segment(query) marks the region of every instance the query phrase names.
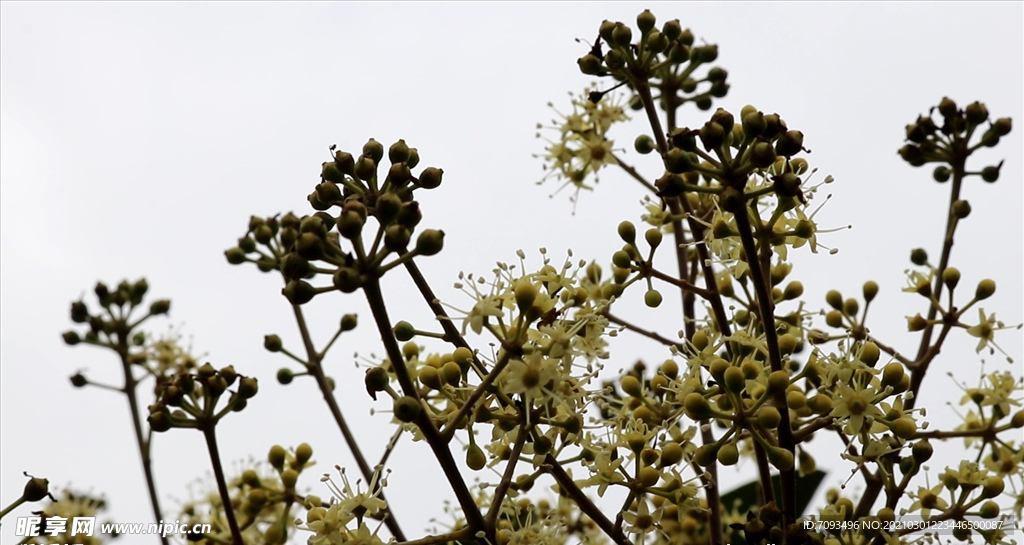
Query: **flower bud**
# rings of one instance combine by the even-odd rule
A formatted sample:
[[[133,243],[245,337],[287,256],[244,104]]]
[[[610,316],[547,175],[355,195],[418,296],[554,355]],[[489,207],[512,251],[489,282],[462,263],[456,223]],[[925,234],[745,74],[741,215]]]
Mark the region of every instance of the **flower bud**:
[[[986,498],[993,498],[1001,494],[1005,487],[1005,483],[1003,477],[992,475],[985,479],[982,488],[981,497]]]
[[[964,219],[970,215],[971,211],[971,207],[968,201],[964,200],[955,200],[951,208],[954,216],[958,219]]]
[[[928,255],[926,251],[922,248],[917,248],[911,251],[910,259],[913,264],[919,266],[925,266],[928,260]]]
[[[420,186],[426,189],[432,189],[437,188],[441,184],[443,173],[443,169],[432,167],[428,167],[422,171],[419,177],[419,182]]]
[[[720,147],[724,142],[727,131],[724,126],[713,121],[707,121],[700,130],[699,135],[705,150],[711,151]]]
[[[354,211],[350,210],[339,215],[336,221],[338,232],[347,239],[352,240],[360,236],[363,227],[365,222],[364,218]],[[312,233],[307,233],[302,235],[301,239]]]
[[[768,457],[770,462],[777,468],[782,471],[790,471],[794,466],[794,457],[792,452],[784,448],[778,447],[770,447],[768,450]]]
[[[266,335],[264,338],[264,348],[270,352],[279,352],[282,348],[283,344],[281,338],[276,335]]]
[[[986,105],[976,101],[967,106],[964,111],[968,123],[976,125],[980,124],[987,120],[989,115]]]
[[[912,457],[917,464],[922,464],[931,458],[933,454],[933,448],[930,444],[927,439],[923,439],[916,442],[912,447]]]
[[[727,443],[720,448],[717,453],[717,458],[718,462],[725,466],[731,466],[736,464],[739,459],[739,453],[735,444]]]
[[[171,305],[170,301],[165,299],[155,301],[150,305],[150,309],[149,311],[151,315],[162,315],[168,313]]]
[[[62,334],[63,341],[68,345],[72,346],[76,345],[82,341],[78,333],[74,331],[67,331]]]
[[[416,243],[416,250],[420,255],[431,256],[440,252],[443,248],[443,244],[444,232],[440,230],[430,229],[426,229],[419,234]]]
[[[645,155],[651,153],[655,148],[655,142],[649,135],[641,134],[635,139],[634,146],[637,152]]]
[[[678,148],[674,148],[665,155],[664,162],[666,170],[674,174],[680,174],[692,170],[696,161],[691,158],[690,153]]]
[[[258,380],[254,377],[243,377],[239,380],[238,395],[245,399],[253,398],[258,392]]]
[[[49,493],[48,486],[48,480],[44,478],[32,477],[30,477],[23,490],[22,497],[24,501],[34,502],[39,501],[46,497]]]
[[[982,169],[981,174],[982,179],[987,182],[992,183],[996,182],[998,180],[1001,168],[1003,165],[1004,161],[1000,161],[999,165],[993,166],[988,166]]]
[[[924,165],[926,161],[921,147],[913,144],[907,144],[900,148],[898,152],[902,159],[911,165],[916,167]]]
[[[422,213],[419,207],[419,203],[414,201],[404,203],[395,221],[399,224],[411,230],[422,220]]]
[[[629,46],[632,40],[631,30],[628,26],[621,23],[615,23],[611,33],[611,38],[610,42],[614,45],[622,47]]]
[[[290,280],[282,290],[282,293],[292,305],[302,305],[309,302],[315,296],[316,292],[315,288],[308,283],[302,280]]]
[[[517,281],[513,289],[518,308],[522,312],[526,312],[533,304],[539,292],[536,286],[529,279],[523,278]]]
[[[401,342],[406,342],[413,338],[416,334],[415,328],[408,321],[400,321],[393,327],[396,339]]]
[[[936,182],[943,183],[948,181],[952,175],[952,171],[948,167],[944,165],[940,165],[935,168],[933,172],[933,178]]]
[[[479,471],[485,467],[487,459],[482,449],[476,444],[471,442],[467,449],[466,459],[466,463],[469,468],[475,471]]]
[[[279,383],[283,385],[290,384],[293,380],[295,375],[290,369],[286,368],[280,368],[276,374],[276,378]]]
[[[158,412],[153,412],[147,417],[147,421],[152,431],[159,433],[167,431],[171,428],[171,422],[170,415],[164,411],[160,411]]]
[[[420,404],[415,398],[408,396],[403,396],[398,398],[394,401],[393,408],[395,416],[400,422],[412,422],[418,417],[421,410]]]
[[[995,119],[990,130],[991,130],[998,136],[1005,136],[1011,132],[1012,128],[1012,122],[1011,118],[1007,117]]]
[[[895,420],[890,427],[891,430],[896,437],[906,440],[911,438],[917,431],[917,424],[910,416],[905,416]]]
[[[975,296],[976,300],[983,300],[988,298],[993,295],[996,289],[996,285],[994,281],[990,279],[983,279],[977,286]]]
[[[602,70],[601,59],[594,55],[589,53],[577,60],[578,67],[583,74],[588,75],[595,76],[601,73]]]
[[[658,195],[664,197],[673,197],[681,195],[685,190],[685,183],[684,178],[676,174],[667,174],[655,180],[655,186],[658,191]]]
[[[621,239],[628,244],[635,244],[636,234],[635,226],[630,221],[623,221],[618,226],[617,231]]]
[[[640,31],[645,34],[651,30],[656,25],[656,17],[650,10],[646,9],[637,16],[637,24]]]
[[[750,157],[753,164],[759,168],[764,168],[773,164],[777,157],[775,149],[769,142],[759,142],[750,147]]]
[[[355,165],[354,172],[356,177],[363,181],[368,181],[376,175],[377,165],[375,161],[371,157],[364,154],[358,160]]]
[[[789,157],[801,151],[803,142],[803,133],[800,131],[790,130],[782,134],[776,142],[776,151],[779,155]]]
[[[699,393],[695,392],[691,392],[684,397],[683,403],[686,414],[693,420],[703,420],[711,417],[711,407],[707,400]]]
[[[651,289],[646,292],[644,297],[645,303],[648,307],[653,308],[657,308],[661,303],[663,299],[662,295],[657,290]]]
[[[386,248],[393,251],[403,251],[409,243],[411,236],[410,230],[404,226],[399,224],[394,224],[387,227],[385,231],[384,243]]]
[[[862,291],[865,302],[871,302],[876,296],[878,292],[879,287],[877,283],[873,281],[866,281],[863,286]]]
[[[943,117],[948,118],[956,115],[957,111],[957,106],[955,102],[951,99],[947,97],[943,97],[938,105],[938,109],[940,113]]]

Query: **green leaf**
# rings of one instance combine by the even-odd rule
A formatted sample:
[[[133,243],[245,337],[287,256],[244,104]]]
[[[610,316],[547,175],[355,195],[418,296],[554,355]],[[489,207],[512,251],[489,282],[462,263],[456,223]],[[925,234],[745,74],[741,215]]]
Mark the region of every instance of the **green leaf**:
[[[746,513],[758,505],[760,496],[760,480],[754,480],[731,491],[721,496],[721,503],[724,509],[730,511],[735,510],[741,513]],[[796,510],[799,516],[803,514],[827,473],[819,470],[796,478]],[[776,504],[781,508],[781,477],[776,473],[772,478],[772,482],[775,493]],[[730,541],[731,545],[746,545],[742,532],[734,530]]]

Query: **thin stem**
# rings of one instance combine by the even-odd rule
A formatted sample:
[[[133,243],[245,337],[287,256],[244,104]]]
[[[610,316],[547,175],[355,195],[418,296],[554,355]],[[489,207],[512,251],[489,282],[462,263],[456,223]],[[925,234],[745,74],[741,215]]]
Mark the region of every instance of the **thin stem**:
[[[335,398],[322,368],[322,353],[318,352],[315,348],[300,306],[293,304],[293,311],[308,359],[307,369],[310,375],[314,377],[335,422],[341,432],[350,451],[367,483],[373,482],[374,471],[369,466],[359,446],[358,442],[347,423]],[[384,519],[385,524],[396,540],[404,541],[405,537],[389,505],[385,510]],[[382,488],[379,492],[381,500],[387,501]]]
[[[163,521],[155,480],[153,473],[150,452],[151,442],[144,437],[139,410],[139,406],[136,389],[138,382],[134,375],[128,355],[128,343],[127,334],[119,335],[119,343],[117,351],[120,357],[125,378],[125,383],[122,391],[127,397],[131,413],[134,433],[140,456],[152,509],[157,524]],[[160,540],[163,545],[170,544],[166,537],[161,535]]]
[[[783,370],[774,317],[774,307],[769,280],[764,274],[768,271],[763,270],[763,263],[758,262],[755,257],[759,255],[755,242],[746,204],[734,215],[744,250],[747,256],[750,274],[756,292],[760,318],[766,339],[770,365],[773,372]],[[788,450],[795,456],[795,446],[785,391],[781,391],[774,396],[781,418],[778,428],[779,446]],[[780,472],[783,510],[788,522],[796,520],[795,471],[791,468]],[[771,487],[770,481],[766,486]]]
[[[532,427],[525,427],[525,418],[520,423],[518,434],[501,480],[495,488],[493,499],[485,520],[488,528],[495,528],[505,496],[512,483],[512,479],[526,440],[532,431]]]
[[[467,526],[456,531],[440,535],[428,536],[418,539],[407,541],[401,541],[395,545],[434,545],[444,543],[461,542],[472,537],[470,530]]]
[[[482,514],[466,484],[450,451],[447,442],[443,440],[434,423],[426,411],[420,411],[415,422],[423,434],[424,438],[432,450],[453,490],[467,520],[468,525],[473,533],[488,530]],[[393,364],[396,375],[405,394],[419,400],[418,391],[406,366],[400,349],[391,327],[378,279],[373,277],[364,284],[363,289],[386,351]]]
[[[11,511],[15,509],[21,505],[26,501],[24,495],[13,502],[1,511],[0,512],[0,520],[5,516]]]
[[[202,429],[207,445],[224,511],[232,537],[232,541],[234,545],[245,545],[235,515],[223,470],[216,438],[215,429],[215,421],[203,423]]]

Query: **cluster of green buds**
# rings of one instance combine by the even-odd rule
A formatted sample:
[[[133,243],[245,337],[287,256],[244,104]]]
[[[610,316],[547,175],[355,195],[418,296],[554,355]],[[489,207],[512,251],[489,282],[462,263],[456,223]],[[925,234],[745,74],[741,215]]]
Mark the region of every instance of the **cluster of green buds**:
[[[258,383],[256,378],[239,375],[231,365],[217,370],[209,363],[205,363],[197,369],[195,373],[182,373],[158,387],[158,399],[149,409],[148,421],[153,431],[163,432],[175,427],[180,428],[196,428],[205,431],[211,429],[227,413],[244,409],[248,402],[258,391]],[[217,405],[226,392],[230,394],[227,401],[222,408],[217,409]],[[238,383],[235,391],[227,390]]]
[[[64,342],[71,346],[83,343],[115,349],[122,344],[140,346],[145,344],[146,339],[144,334],[135,330],[149,317],[167,314],[170,308],[170,300],[156,300],[149,304],[148,311],[141,315],[136,314],[143,306],[143,300],[149,288],[145,279],[140,279],[134,283],[124,280],[112,291],[104,282],[97,283],[93,290],[99,302],[100,310],[93,315],[83,300],[76,301],[71,304],[70,315],[73,322],[88,325],[89,330],[82,334],[72,330],[63,333]],[[145,354],[134,355],[132,363],[144,363]]]
[[[697,77],[695,73],[700,66],[713,63],[718,57],[718,45],[694,45],[694,36],[689,29],[683,29],[678,20],[666,21],[660,30],[656,28],[656,18],[648,9],[637,16],[636,27],[639,31],[639,37],[635,42],[633,30],[625,23],[605,21],[601,24],[598,37],[589,53],[578,59],[579,68],[585,75],[608,76],[634,87],[639,83],[647,85],[651,82],[660,92],[660,99],[667,110],[676,108],[686,102],[692,102],[703,111],[711,108],[713,98],[722,98],[728,93],[727,71],[719,67],[713,67],[702,77]],[[591,98],[596,103],[606,91],[600,92],[594,91]],[[636,110],[643,107],[638,98],[631,103]],[[708,84],[702,91],[697,90],[702,83]],[[603,52],[602,41],[609,49]]]
[[[413,236],[422,218],[419,202],[414,199],[414,190],[437,188],[441,183],[443,170],[432,167],[424,168],[417,177],[411,172],[419,163],[419,152],[400,140],[388,148],[387,157],[391,165],[382,177],[379,172],[385,152],[383,145],[371,138],[364,146],[362,154],[357,158],[350,153],[332,148],[333,160],[323,163],[320,182],[307,198],[317,213],[300,217],[290,213],[280,218],[251,218],[247,235],[239,239],[238,246],[225,251],[228,262],[234,264],[253,262],[264,272],[279,270],[288,282],[282,292],[292,304],[303,305],[318,294],[336,290],[346,293],[357,291],[368,279],[376,279],[390,269],[420,255],[436,255],[443,247],[444,232],[433,229],[422,229],[413,242]],[[306,281],[318,274],[328,274],[334,279],[331,286],[315,287]],[[368,237],[364,228],[370,217],[376,222],[376,230]],[[341,249],[342,237],[351,243],[352,251]],[[392,254],[397,256],[386,264],[385,259]]]
[[[988,166],[977,172],[966,172],[963,167],[967,157],[976,150],[983,147],[995,147],[1003,136],[1010,134],[1012,127],[1011,119],[1007,117],[991,120],[987,107],[982,103],[976,101],[960,109],[952,99],[944,97],[937,106],[932,108],[927,116],[923,115],[906,127],[906,139],[908,143],[899,150],[899,155],[915,168],[930,163],[943,163],[933,171],[934,180],[943,184],[955,176],[959,179],[968,175],[979,175],[984,181],[992,183],[998,180],[1002,162],[994,166]],[[939,126],[932,117],[937,110],[943,120]]]

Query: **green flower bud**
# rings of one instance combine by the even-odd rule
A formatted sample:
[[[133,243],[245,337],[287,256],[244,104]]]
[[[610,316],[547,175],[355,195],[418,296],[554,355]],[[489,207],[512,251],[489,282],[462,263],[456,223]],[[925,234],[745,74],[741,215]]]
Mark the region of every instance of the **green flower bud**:
[[[711,416],[711,407],[707,400],[699,393],[695,392],[691,392],[684,397],[683,403],[686,414],[693,420],[705,420]]]
[[[159,433],[167,431],[171,428],[171,422],[170,415],[166,412],[160,411],[158,412],[153,412],[147,417],[147,421],[152,431]]]
[[[667,174],[655,180],[655,186],[658,191],[658,195],[664,197],[673,197],[681,195],[685,190],[685,183],[684,178],[676,174]]]
[[[420,255],[431,256],[440,252],[443,248],[443,244],[444,232],[440,230],[430,229],[426,229],[419,234],[416,243],[416,250]]]
[[[995,147],[1000,142],[1000,137],[998,133],[992,128],[985,131],[982,136],[980,142],[983,146],[988,147]]]
[[[254,377],[242,377],[239,381],[238,394],[241,398],[246,399],[254,397],[258,391],[258,380]]]
[[[276,378],[279,383],[283,385],[290,384],[293,380],[295,375],[290,369],[286,368],[280,368],[276,374]]]
[[[1012,427],[1016,428],[1020,428],[1024,427],[1024,409],[1015,413],[1011,419],[1011,423]]]
[[[636,230],[634,224],[628,221],[623,221],[618,226],[617,230],[618,234],[623,241],[628,244],[634,244],[636,237]]]
[[[602,72],[602,60],[593,54],[587,54],[577,60],[577,63],[581,72],[586,75],[596,76]]]
[[[769,405],[764,405],[758,412],[757,419],[760,426],[770,429],[776,429],[781,421],[781,414],[776,407]]]
[[[982,169],[981,174],[982,179],[987,182],[992,183],[996,182],[998,180],[1001,168],[1003,165],[1004,161],[1000,161],[999,165],[993,166],[988,166]]]
[[[777,157],[775,149],[769,142],[759,142],[750,147],[750,158],[755,167],[764,168],[774,164]]]
[[[673,148],[665,155],[664,162],[666,170],[674,174],[680,174],[692,170],[695,162],[691,157],[690,153],[678,148]]]
[[[404,139],[400,139],[389,147],[388,152],[389,161],[393,164],[406,162],[409,157],[410,151]]]
[[[355,165],[355,176],[362,181],[368,181],[376,176],[377,164],[373,159],[373,158],[364,154],[358,160]]]
[[[983,503],[979,509],[979,513],[983,518],[988,519],[992,519],[998,516],[1000,512],[1000,508],[999,504],[995,502],[990,500]]]
[[[415,228],[422,219],[422,213],[420,210],[418,202],[412,201],[404,204],[395,221],[399,224],[411,230]]]
[[[611,49],[605,56],[605,64],[609,70],[617,70],[621,69],[625,66],[626,60],[622,52],[617,49]]]
[[[917,431],[917,423],[910,417],[905,416],[897,419],[891,424],[890,428],[895,436],[905,440],[912,438]]]
[[[940,165],[935,168],[933,172],[933,179],[937,182],[942,183],[947,182],[950,178],[952,174],[952,170],[944,165]]]
[[[404,226],[399,224],[392,224],[385,229],[385,235],[384,239],[385,247],[393,251],[403,251],[409,243],[411,236],[410,230]]]
[[[266,335],[264,338],[264,345],[265,349],[271,352],[279,352],[282,348],[283,344],[281,338],[276,335]]]
[[[470,443],[467,449],[466,459],[466,463],[469,468],[475,471],[479,471],[485,467],[487,459],[482,449],[474,443]]]
[[[663,299],[661,294],[657,290],[651,289],[646,292],[644,298],[646,306],[653,308],[657,308],[661,303]]]
[[[401,342],[406,342],[413,338],[416,334],[415,328],[408,321],[400,321],[393,327],[396,339]]]
[[[531,308],[539,293],[537,286],[525,278],[518,280],[513,288],[518,308],[522,312],[526,312]]]
[[[441,168],[429,167],[422,171],[419,177],[419,182],[420,186],[426,189],[433,189],[439,187],[442,181],[443,171]]]
[[[862,290],[865,302],[871,302],[876,296],[878,292],[879,287],[877,283],[873,281],[868,281],[864,283]]]
[[[968,201],[964,200],[955,200],[952,206],[952,211],[955,217],[959,219],[963,219],[969,216],[971,212],[971,207]]]
[[[967,122],[971,124],[977,125],[982,123],[988,119],[989,115],[986,105],[976,101],[967,106],[964,110]]]
[[[957,106],[955,102],[951,99],[947,97],[943,97],[938,105],[938,109],[940,113],[943,117],[948,118],[954,116],[957,112]]]
[[[347,211],[338,216],[336,222],[339,234],[347,239],[353,240],[360,236],[363,227],[365,222],[364,218],[354,211]],[[300,237],[300,241],[305,237],[312,234],[307,232]]]
[[[717,458],[718,462],[725,466],[731,466],[736,464],[739,459],[739,453],[735,444],[727,443],[720,448],[717,453]]]
[[[448,361],[442,366],[439,374],[441,379],[446,383],[452,386],[457,386],[461,383],[462,377],[462,369],[455,361]]]
[[[382,144],[371,137],[362,148],[363,154],[370,157],[376,164],[382,159],[384,153],[384,149]]]
[[[326,182],[339,183],[343,183],[346,178],[336,162],[322,162],[321,178]]]
[[[996,285],[994,281],[990,279],[983,279],[977,286],[975,296],[976,300],[983,300],[988,298],[993,295],[996,289]]]
[[[612,263],[617,267],[621,269],[627,269],[631,266],[632,262],[629,253],[623,250],[619,250],[614,253],[612,257]]]
[[[803,135],[801,131],[790,130],[782,134],[776,142],[776,151],[779,155],[789,157],[801,151],[803,142]]]
[[[72,346],[76,345],[82,341],[78,333],[74,331],[67,331],[62,334],[62,338],[67,345]]]
[[[308,260],[295,253],[287,253],[281,263],[281,271],[284,276],[291,280],[298,280],[306,277],[312,270]]]
[[[167,314],[169,311],[171,303],[169,300],[163,299],[152,302],[149,311],[151,315],[160,315]]]
[[[49,494],[48,485],[48,480],[44,478],[30,477],[23,490],[22,498],[26,501],[33,502],[39,501],[45,498]]]
[[[910,261],[915,265],[920,266],[924,266],[928,260],[928,256],[926,251],[922,248],[918,248],[911,251]]]
[[[916,442],[912,447],[912,455],[913,459],[918,465],[922,464],[931,458],[933,453],[933,448],[930,444],[927,439],[923,439]]]
[[[722,125],[713,121],[709,121],[700,129],[699,136],[706,151],[711,151],[720,147],[724,142],[727,131]]]
[[[794,457],[792,452],[784,448],[778,447],[770,447],[768,450],[768,457],[770,462],[777,468],[782,471],[790,471],[794,466]]]
[[[629,46],[632,40],[632,35],[631,30],[628,26],[621,23],[616,23],[611,34],[611,43],[617,46],[625,47]]]
[[[662,29],[662,33],[671,40],[675,41],[682,35],[682,29],[678,19],[674,19],[665,22]]]
[[[993,498],[1001,494],[1005,487],[1005,483],[1003,477],[993,475],[986,478],[982,488],[981,497],[986,498]]]
[[[652,250],[658,247],[662,241],[663,235],[660,229],[652,228],[645,231],[645,239],[648,244]]]
[[[663,34],[657,30],[651,30],[647,40],[646,47],[651,52],[660,54],[666,51],[671,45],[671,41]]]
[[[354,176],[354,170],[355,160],[352,154],[339,150],[334,153],[334,164],[338,171],[349,176]],[[343,180],[338,180],[332,179],[331,181],[340,183]]]
[[[942,278],[943,282],[946,286],[950,290],[954,289],[957,285],[961,277],[960,271],[954,267],[950,267],[943,271]]]
[[[1011,118],[1007,117],[1003,117],[995,120],[992,125],[991,129],[996,135],[1000,136],[1005,136],[1011,132],[1012,128],[1012,122]]]
[[[645,134],[641,134],[635,139],[634,146],[637,152],[645,155],[651,153],[656,147],[653,139],[649,136]]]
[[[393,408],[395,416],[400,422],[413,422],[419,416],[421,409],[419,402],[415,398],[408,396],[403,396],[398,398],[394,401]]]
[[[88,379],[80,372],[70,377],[70,381],[74,387],[79,388],[83,387],[88,384]]]
[[[308,303],[316,294],[315,288],[307,282],[300,280],[290,280],[282,290],[282,293],[292,305],[302,305]]]
[[[745,388],[745,377],[741,369],[738,367],[729,365],[722,374],[725,388],[732,393],[739,393]],[[715,370],[711,370],[713,375]]]
[[[390,166],[384,182],[394,188],[400,188],[405,187],[412,178],[411,170],[406,163],[395,163]]]
[[[656,24],[656,19],[653,13],[646,9],[637,16],[637,24],[640,31],[645,34],[649,32]]]

